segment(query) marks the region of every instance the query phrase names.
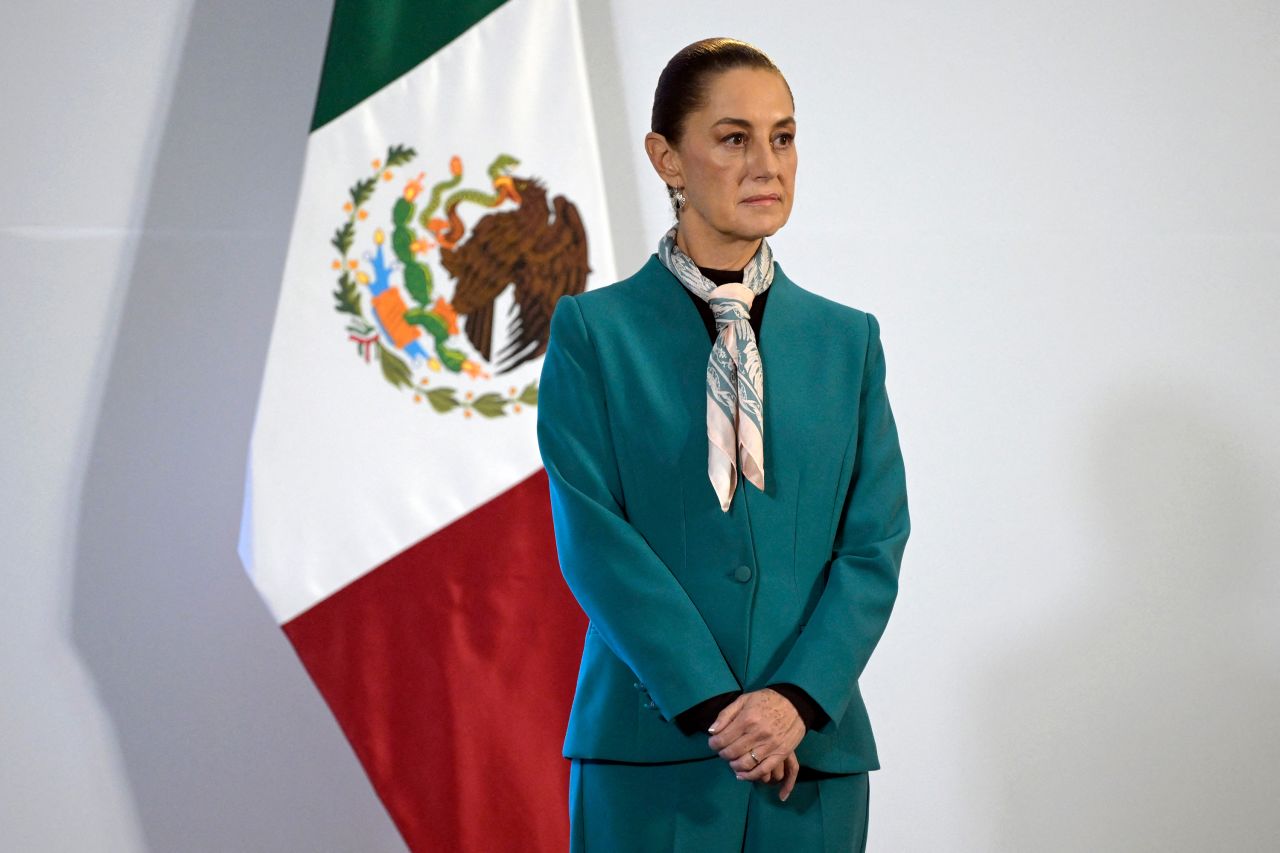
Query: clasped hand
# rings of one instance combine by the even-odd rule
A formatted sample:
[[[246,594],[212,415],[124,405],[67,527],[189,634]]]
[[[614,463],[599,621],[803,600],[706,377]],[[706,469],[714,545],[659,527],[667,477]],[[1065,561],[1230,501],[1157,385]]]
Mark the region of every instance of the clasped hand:
[[[713,733],[708,740],[709,746],[728,762],[739,780],[773,783],[782,782],[779,799],[785,801],[794,787],[799,771],[799,763],[794,751],[805,734],[805,726],[794,706],[785,696],[770,688],[741,694],[721,711],[708,731]],[[758,759],[758,763],[750,756],[753,749]]]

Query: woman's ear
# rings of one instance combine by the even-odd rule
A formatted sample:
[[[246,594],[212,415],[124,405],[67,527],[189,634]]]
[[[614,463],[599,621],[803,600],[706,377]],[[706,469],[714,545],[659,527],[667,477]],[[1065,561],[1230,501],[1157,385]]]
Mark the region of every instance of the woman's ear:
[[[645,150],[654,169],[662,180],[670,186],[677,187],[684,187],[684,182],[678,152],[671,146],[663,135],[652,131],[646,134],[644,141]]]

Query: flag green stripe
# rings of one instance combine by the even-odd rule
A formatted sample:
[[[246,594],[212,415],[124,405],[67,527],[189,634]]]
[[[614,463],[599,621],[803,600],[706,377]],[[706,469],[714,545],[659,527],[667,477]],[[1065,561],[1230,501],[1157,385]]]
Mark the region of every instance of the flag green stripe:
[[[353,0],[335,0],[321,79],[311,129],[318,129],[402,75],[445,46],[502,4],[505,0]]]

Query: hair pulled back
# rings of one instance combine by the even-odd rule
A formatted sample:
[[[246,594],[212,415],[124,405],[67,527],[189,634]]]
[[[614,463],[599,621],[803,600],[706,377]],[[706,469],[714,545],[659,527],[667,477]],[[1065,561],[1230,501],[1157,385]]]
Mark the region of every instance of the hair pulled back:
[[[686,117],[705,104],[707,90],[713,78],[720,73],[740,67],[764,69],[776,73],[782,79],[794,106],[794,97],[781,71],[763,51],[744,41],[725,37],[715,37],[700,40],[686,46],[672,57],[661,72],[655,91],[651,115],[651,130],[662,135],[673,146],[677,146],[684,135]],[[668,193],[674,198],[676,188],[668,186]]]

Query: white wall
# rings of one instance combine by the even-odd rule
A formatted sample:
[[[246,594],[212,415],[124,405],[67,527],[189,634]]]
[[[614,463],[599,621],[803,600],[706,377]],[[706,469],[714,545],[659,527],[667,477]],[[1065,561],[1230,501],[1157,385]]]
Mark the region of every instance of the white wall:
[[[235,555],[245,455],[329,19],[325,3],[131,1],[106,4],[60,2],[6,11],[0,31],[0,170],[0,244],[3,388],[0,638],[0,850],[25,853],[101,851],[389,851],[405,849],[350,749],[282,634],[246,580]]]
[[[1279,433],[1280,190],[1280,10],[1271,2],[884,3],[582,3],[620,270],[639,266],[668,222],[663,191],[639,148],[658,71],[676,49],[703,35],[734,35],[762,45],[785,71],[798,102],[800,169],[793,219],[772,241],[780,262],[799,284],[875,313],[882,322],[892,396],[906,454],[914,524],[897,611],[863,681],[884,767],[872,775],[871,851],[1262,851],[1280,840],[1273,776],[1280,754]],[[318,4],[202,1],[28,6],[0,26],[0,133],[3,393],[0,648],[0,850],[394,850],[403,848],[322,702],[241,573],[234,553],[243,464],[327,21]]]

